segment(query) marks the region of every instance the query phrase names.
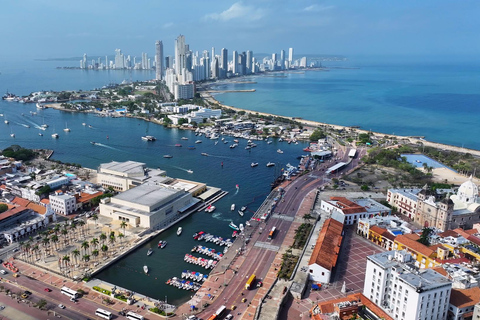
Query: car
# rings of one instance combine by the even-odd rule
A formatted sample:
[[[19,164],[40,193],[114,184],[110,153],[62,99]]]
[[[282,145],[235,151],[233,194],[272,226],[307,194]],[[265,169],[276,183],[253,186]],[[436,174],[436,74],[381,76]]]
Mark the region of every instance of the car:
[[[50,292],[53,291],[49,288],[44,288],[44,291],[46,292]]]
[[[235,310],[236,309],[236,305],[232,305],[231,308],[231,310]]]
[[[65,309],[65,306],[63,304],[59,304],[58,307],[62,309]]]
[[[229,320],[233,318],[233,315],[232,314],[228,314],[225,318],[225,320]]]
[[[0,305],[0,310],[6,309],[4,308],[6,307],[2,305],[1,307]]]
[[[248,299],[244,298],[241,300],[243,303],[247,301],[247,300]]]
[[[21,298],[25,299],[28,298],[28,295],[24,293],[21,295]]]

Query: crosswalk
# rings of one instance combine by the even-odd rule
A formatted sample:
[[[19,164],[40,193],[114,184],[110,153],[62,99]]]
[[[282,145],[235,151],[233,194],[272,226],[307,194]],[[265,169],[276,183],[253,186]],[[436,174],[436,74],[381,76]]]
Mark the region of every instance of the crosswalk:
[[[273,218],[275,218],[280,219],[286,221],[294,221],[294,217],[278,214],[274,214],[270,217]]]
[[[273,251],[277,252],[280,248],[279,246],[272,245],[269,243],[258,241],[253,245],[256,247],[257,247]]]

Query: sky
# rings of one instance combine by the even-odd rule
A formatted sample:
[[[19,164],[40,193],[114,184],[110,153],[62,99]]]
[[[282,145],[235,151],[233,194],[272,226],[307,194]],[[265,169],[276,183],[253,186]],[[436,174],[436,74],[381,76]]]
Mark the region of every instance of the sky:
[[[223,46],[231,52],[251,50],[255,53],[270,53],[293,47],[296,54],[355,55],[421,55],[472,56],[480,54],[480,0],[449,1],[441,0],[403,0],[399,1],[373,0],[326,1],[314,0],[145,0],[130,1],[120,0],[3,0],[0,9],[0,58],[16,57],[21,58],[58,58],[79,57],[86,53],[90,56],[113,55],[116,48],[120,48],[124,53],[139,57],[143,51],[153,56],[155,40],[163,40],[165,55],[174,55],[174,39],[180,34],[185,35],[186,41],[194,51],[210,50],[215,46],[217,54]]]

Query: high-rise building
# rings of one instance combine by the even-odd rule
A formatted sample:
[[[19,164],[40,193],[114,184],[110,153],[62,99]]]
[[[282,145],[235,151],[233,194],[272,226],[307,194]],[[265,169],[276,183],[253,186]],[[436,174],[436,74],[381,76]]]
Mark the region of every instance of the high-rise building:
[[[280,55],[280,69],[283,70],[285,69],[285,50],[281,50]]]
[[[232,72],[235,76],[238,72],[238,53],[237,51],[233,51],[232,53],[233,57],[232,62]]]
[[[156,76],[156,80],[163,80],[163,45],[162,41],[156,41],[155,44],[155,64]]]
[[[185,36],[181,35],[180,35],[176,38],[175,43],[175,71],[177,75],[178,76],[182,74],[182,71],[185,67],[185,59],[186,51],[185,40]]]
[[[211,68],[210,63],[211,65],[209,54],[210,53],[206,50],[203,51],[203,56],[202,56],[204,60],[205,70],[205,79],[210,79],[210,74]]]
[[[277,64],[277,53],[272,53],[272,62],[271,66],[272,64],[271,70],[276,70]]]
[[[221,73],[220,77],[223,78],[225,78],[228,72],[228,51],[226,48],[222,48],[221,53],[221,64],[220,66],[221,70],[220,74]]]
[[[115,49],[115,69],[124,69],[125,66],[124,61],[124,56],[121,52],[121,49]]]
[[[172,56],[168,56],[166,57],[165,58],[165,71],[168,68],[173,68],[173,60]]]
[[[253,52],[250,50],[249,49],[246,53],[246,74],[249,74],[253,73],[252,68],[252,64]]]
[[[392,317],[399,320],[408,320],[412,319],[423,320],[429,320],[434,319],[438,320],[447,319],[447,315],[452,284],[448,279],[431,269],[419,269],[415,266],[415,262],[409,252],[404,251],[389,251],[376,254],[367,257],[367,262],[363,294]]]
[[[294,50],[293,48],[289,48],[289,52],[288,59],[289,65],[292,65],[293,59]]]
[[[219,69],[220,71],[219,64],[219,59],[218,57],[214,57],[211,66],[211,78],[216,79],[220,78],[219,77]]]
[[[240,75],[245,75],[246,73],[246,54],[245,52],[241,52],[243,53],[239,54],[239,71],[238,71]]]

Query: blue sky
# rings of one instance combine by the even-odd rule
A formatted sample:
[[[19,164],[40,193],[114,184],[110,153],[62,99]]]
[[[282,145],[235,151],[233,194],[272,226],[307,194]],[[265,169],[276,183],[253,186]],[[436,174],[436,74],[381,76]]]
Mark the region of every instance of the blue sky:
[[[215,46],[217,52],[223,47],[232,50],[244,51],[249,49],[255,52],[270,53],[294,47],[295,53],[352,55],[359,54],[454,55],[479,55],[480,1],[408,0],[395,1],[379,0],[362,1],[276,0],[233,1],[225,0],[143,0],[135,1],[113,0],[84,0],[80,1],[60,0],[2,0],[0,15],[1,57],[38,57],[43,58],[66,57],[78,57],[85,53],[91,56],[113,54],[117,47],[126,53],[139,56],[141,52],[154,53],[154,41],[163,40],[166,55],[173,54],[174,39],[180,34],[184,34],[191,49],[201,51]]]

